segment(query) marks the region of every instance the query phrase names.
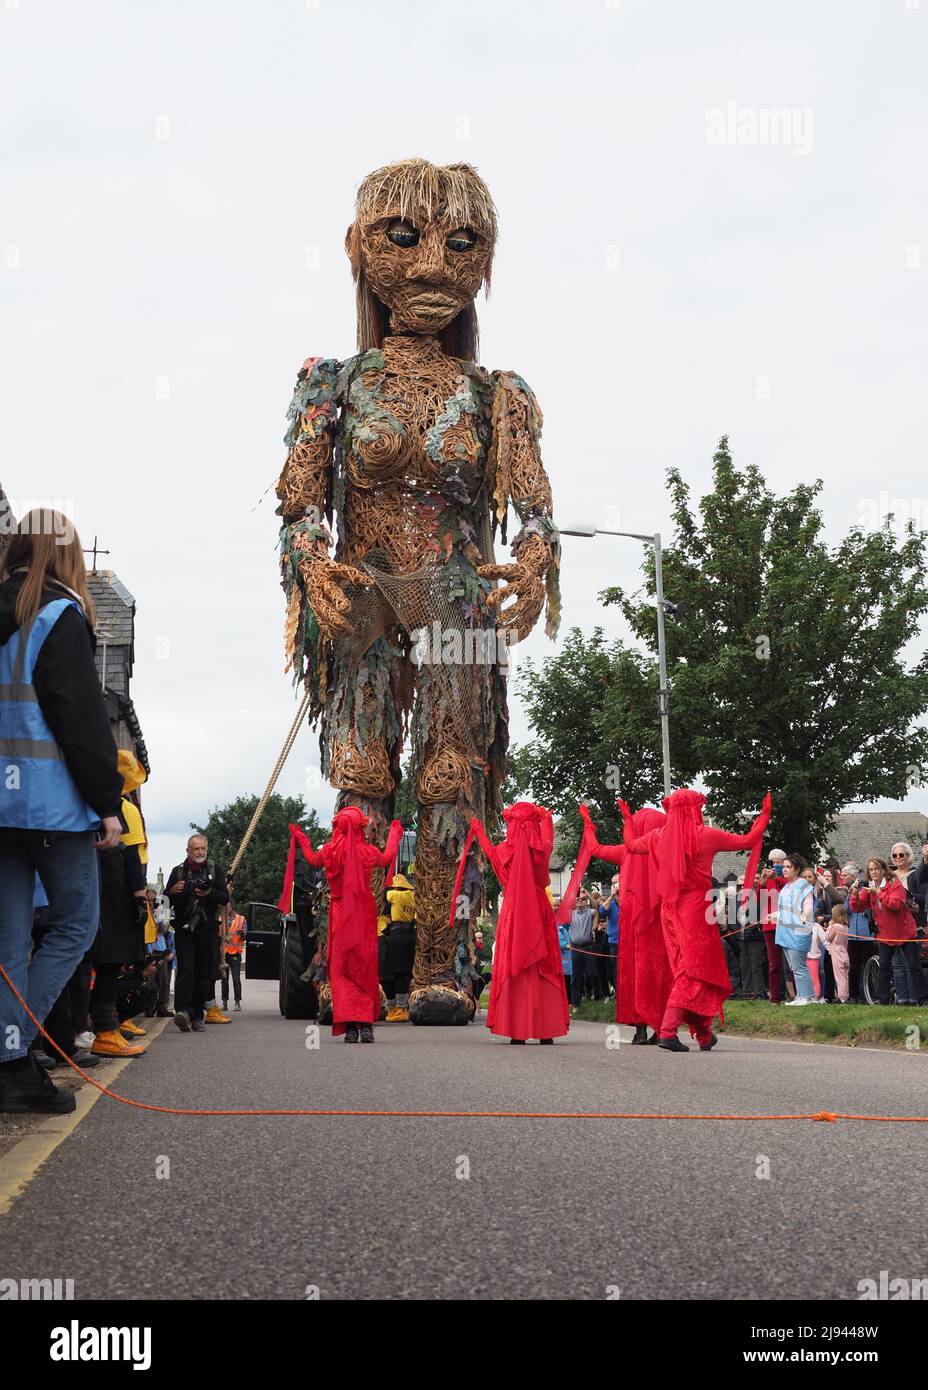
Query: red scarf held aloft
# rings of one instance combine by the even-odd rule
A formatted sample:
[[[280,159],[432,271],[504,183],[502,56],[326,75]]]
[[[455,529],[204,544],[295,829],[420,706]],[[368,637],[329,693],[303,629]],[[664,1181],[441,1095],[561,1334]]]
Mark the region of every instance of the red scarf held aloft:
[[[338,899],[337,911],[329,921],[337,920],[340,947],[346,970],[351,974],[355,965],[361,967],[365,964],[371,927],[376,933],[376,906],[370,882],[369,846],[365,834],[369,819],[358,807],[343,808],[333,819],[331,839],[317,853],[299,826],[290,825],[291,838],[283,888],[278,906],[283,913],[291,910],[297,845],[310,863],[317,863],[321,856],[334,899]]]

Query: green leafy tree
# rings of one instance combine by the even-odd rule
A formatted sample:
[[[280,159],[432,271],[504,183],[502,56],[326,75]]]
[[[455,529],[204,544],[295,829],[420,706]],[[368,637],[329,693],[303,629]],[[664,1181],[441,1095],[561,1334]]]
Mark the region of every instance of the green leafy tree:
[[[299,824],[316,848],[329,837],[329,829],[320,825],[314,811],[307,809],[301,796],[285,797],[275,794],[270,797],[247,850],[236,872],[233,892],[237,904],[242,907],[250,901],[276,904],[282,887],[289,841],[289,824]],[[227,869],[243,838],[259,801],[257,796],[241,796],[223,807],[211,810],[205,825],[191,824],[191,830],[205,834],[209,841],[209,855],[222,869]]]
[[[395,794],[393,815],[400,821],[406,829],[416,829],[418,818],[418,805],[415,781],[412,775],[412,761],[409,757],[401,767],[401,778]]]
[[[816,503],[822,483],[800,484],[783,498],[774,497],[756,466],[736,470],[724,436],[713,459],[713,488],[694,509],[689,488],[675,468],[668,471],[675,536],[664,554],[664,592],[683,606],[667,627],[672,747],[678,781],[701,778],[707,786],[710,812],[728,828],[744,828],[769,786],[775,795],[769,839],[790,851],[810,853],[826,842],[837,813],[847,804],[900,797],[921,781],[928,762],[928,733],[916,723],[928,707],[928,659],[924,653],[910,668],[902,656],[927,608],[926,535],[909,524],[898,535],[888,521],[877,530],[852,529],[834,546],[825,542],[823,517]],[[619,606],[636,634],[656,651],[653,558],[645,560],[646,598],[609,588],[601,599]]]
[[[582,826],[577,809],[581,801],[587,802],[603,843],[617,843],[623,834],[615,800],[620,795],[636,807],[660,797],[663,789],[656,661],[618,641],[609,643],[598,626],[589,637],[574,626],[556,656],[538,667],[528,660],[519,669],[517,689],[525,704],[535,738],[511,751],[504,795],[507,801],[529,796],[548,807],[557,819],[558,842],[571,859],[579,847]]]

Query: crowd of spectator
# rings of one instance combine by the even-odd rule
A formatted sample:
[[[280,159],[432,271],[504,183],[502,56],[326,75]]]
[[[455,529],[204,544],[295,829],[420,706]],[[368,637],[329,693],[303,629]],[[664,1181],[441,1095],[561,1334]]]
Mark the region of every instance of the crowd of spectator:
[[[735,998],[766,1000],[796,1008],[807,1004],[892,1003],[913,1007],[928,1004],[928,964],[926,938],[928,923],[928,842],[916,854],[907,842],[896,842],[886,859],[874,856],[863,866],[830,858],[817,867],[775,848],[745,896],[743,876],[716,882],[708,910],[718,923]],[[583,1000],[602,1000],[615,993],[620,920],[619,873],[613,877],[608,898],[593,890],[581,889],[569,924],[558,927],[563,968],[571,1010],[575,1014]]]
[[[928,908],[928,843],[916,857],[908,842],[896,842],[887,859],[872,856],[863,867],[852,861],[841,866],[834,858],[815,868],[799,856],[774,849],[745,899],[743,878],[717,887],[714,908],[721,932],[734,995],[797,1006],[813,1003],[878,1003],[916,1006],[928,1003],[928,984],[923,961]],[[875,956],[876,974],[867,964]]]

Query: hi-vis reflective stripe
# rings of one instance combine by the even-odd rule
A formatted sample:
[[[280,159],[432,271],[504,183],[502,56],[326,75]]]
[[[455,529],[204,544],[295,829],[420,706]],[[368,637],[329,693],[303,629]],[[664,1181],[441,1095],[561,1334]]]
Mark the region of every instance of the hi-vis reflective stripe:
[[[14,684],[0,684],[0,701],[37,703],[37,695],[33,686],[25,683],[16,683]]]
[[[6,739],[0,738],[0,756],[41,760],[64,761],[64,756],[58,745],[44,740],[35,740],[20,738]]]

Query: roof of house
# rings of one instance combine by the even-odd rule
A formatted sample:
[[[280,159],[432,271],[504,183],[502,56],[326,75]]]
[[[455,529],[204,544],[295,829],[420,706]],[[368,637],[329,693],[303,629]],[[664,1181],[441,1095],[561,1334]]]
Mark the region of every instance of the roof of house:
[[[858,811],[838,815],[834,831],[827,837],[826,850],[833,850],[842,865],[852,860],[863,867],[869,857],[889,858],[891,847],[896,841],[904,841],[919,847],[928,839],[928,816],[920,812],[891,811],[883,812]]]
[[[135,599],[113,572],[98,570],[89,573],[87,578],[88,588],[96,610],[96,634],[98,642],[98,654],[104,643],[109,647],[118,646],[127,648],[126,657],[127,674],[131,676],[134,659],[134,620],[136,608]]]

